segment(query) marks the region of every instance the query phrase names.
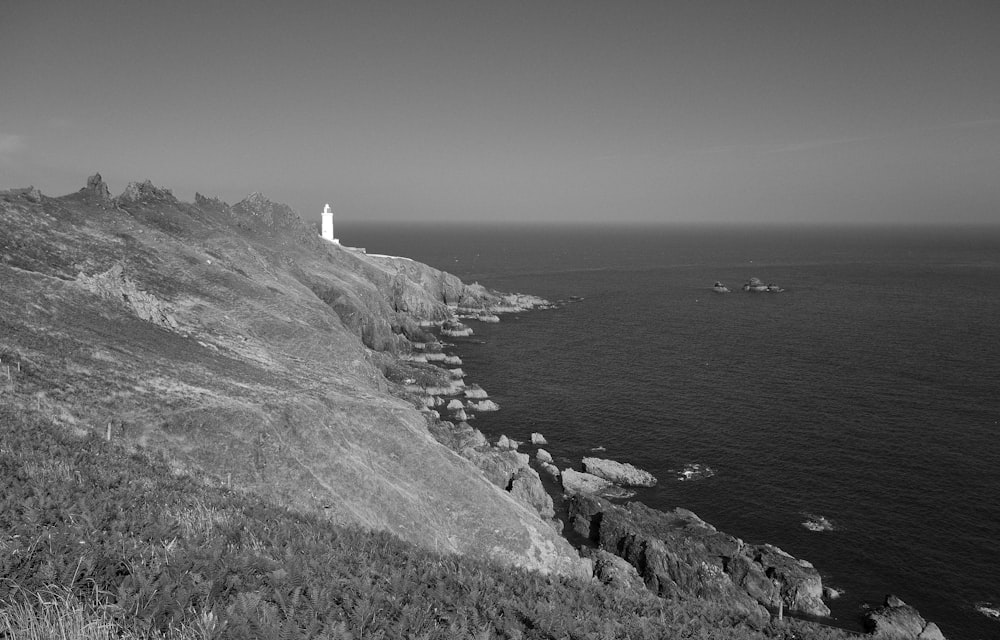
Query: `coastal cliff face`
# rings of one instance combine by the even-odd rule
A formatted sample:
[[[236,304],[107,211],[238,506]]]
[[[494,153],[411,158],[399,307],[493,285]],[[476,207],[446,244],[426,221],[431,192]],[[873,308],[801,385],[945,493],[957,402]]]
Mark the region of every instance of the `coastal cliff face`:
[[[429,338],[421,325],[447,320],[462,300],[485,310],[502,303],[500,295],[463,285],[457,278],[413,261],[370,256],[325,242],[289,208],[255,194],[234,205],[198,195],[191,204],[148,182],[131,184],[116,198],[97,175],[80,192],[52,199],[29,189],[0,192],[0,279],[4,283],[0,306],[0,359],[20,363],[5,390],[5,402],[26,413],[38,413],[79,434],[107,434],[130,448],[162,451],[178,473],[197,469],[221,484],[257,491],[293,508],[322,514],[332,522],[388,531],[431,550],[462,553],[547,572],[586,575],[589,566],[528,503],[497,487],[467,458],[438,443],[428,428],[428,421],[398,377],[414,375],[396,356],[411,351],[411,341]]]
[[[600,549],[623,558],[634,567],[650,589],[664,597],[693,596],[729,602],[736,609],[744,611],[748,617],[766,620],[769,615],[764,606],[776,609],[783,605],[788,611],[817,616],[828,616],[831,610],[822,602],[822,582],[818,571],[808,562],[796,559],[772,545],[750,545],[713,527],[685,508],[663,513],[639,503],[616,505],[597,497],[577,495],[570,500],[570,520],[576,531],[598,544]]]

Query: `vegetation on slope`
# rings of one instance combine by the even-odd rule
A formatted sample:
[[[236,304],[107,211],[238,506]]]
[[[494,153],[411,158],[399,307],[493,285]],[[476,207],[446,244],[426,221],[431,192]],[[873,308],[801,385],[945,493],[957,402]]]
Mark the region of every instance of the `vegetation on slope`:
[[[0,405],[0,576],[0,629],[17,638],[48,637],[46,629],[64,627],[67,638],[123,637],[218,638],[745,638],[790,637],[803,629],[798,622],[755,630],[730,617],[723,605],[699,600],[665,601],[647,592],[616,589],[591,581],[553,577],[454,555],[438,555],[406,543],[391,534],[337,526],[314,516],[279,507],[254,494],[235,491],[172,471],[162,458],[146,451],[132,452],[94,436],[76,436],[42,417]]]

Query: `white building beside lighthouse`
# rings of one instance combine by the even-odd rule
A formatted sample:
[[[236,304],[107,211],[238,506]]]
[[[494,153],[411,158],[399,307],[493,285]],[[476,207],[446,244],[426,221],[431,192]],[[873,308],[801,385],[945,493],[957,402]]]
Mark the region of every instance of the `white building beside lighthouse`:
[[[334,237],[333,213],[329,204],[326,204],[322,213],[322,238],[335,244],[340,244],[339,240]]]

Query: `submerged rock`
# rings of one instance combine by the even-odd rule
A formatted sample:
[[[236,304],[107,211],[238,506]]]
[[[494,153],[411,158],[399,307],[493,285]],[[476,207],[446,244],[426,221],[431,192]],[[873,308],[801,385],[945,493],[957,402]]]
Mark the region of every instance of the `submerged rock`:
[[[656,485],[657,481],[653,475],[630,464],[617,462],[611,460],[592,457],[583,458],[583,465],[586,472],[623,486],[638,486],[651,487]]]

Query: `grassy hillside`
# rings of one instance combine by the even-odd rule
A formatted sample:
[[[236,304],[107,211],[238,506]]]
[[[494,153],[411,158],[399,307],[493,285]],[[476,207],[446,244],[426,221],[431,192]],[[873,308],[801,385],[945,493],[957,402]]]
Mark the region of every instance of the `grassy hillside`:
[[[200,197],[195,205],[179,202],[167,192],[144,182],[113,201],[91,188],[66,197],[29,199],[9,192],[0,199],[4,233],[0,240],[0,275],[5,291],[0,300],[0,358],[19,367],[6,382],[5,401],[22,410],[34,408],[70,430],[105,434],[109,424],[115,440],[164,452],[175,469],[201,472],[335,522],[394,532],[429,549],[468,553],[550,571],[582,571],[576,552],[530,509],[493,485],[466,460],[438,444],[400,382],[417,375],[392,355],[409,349],[409,337],[422,337],[418,322],[447,318],[466,293],[458,279],[425,266],[419,284],[388,262],[323,242],[289,209],[256,195],[234,206]]]
[[[506,567],[465,556],[435,554],[387,533],[334,525],[320,517],[279,506],[253,492],[219,487],[211,477],[178,473],[159,454],[145,449],[131,451],[93,435],[71,435],[36,412],[24,412],[3,404],[0,409],[4,437],[0,449],[0,593],[0,628],[15,637],[104,638],[122,637],[217,638],[713,638],[842,637],[792,621],[755,630],[730,617],[725,605],[699,600],[665,601],[644,590],[615,589],[590,580],[554,576]],[[45,635],[59,626],[80,631],[70,635]]]

